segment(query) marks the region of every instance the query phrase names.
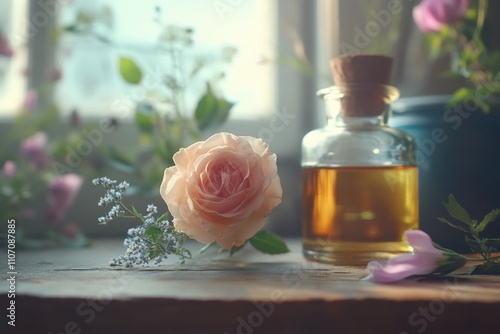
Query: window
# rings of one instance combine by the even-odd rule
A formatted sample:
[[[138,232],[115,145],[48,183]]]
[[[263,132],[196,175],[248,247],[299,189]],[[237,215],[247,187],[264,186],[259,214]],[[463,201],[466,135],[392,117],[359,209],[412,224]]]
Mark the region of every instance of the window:
[[[223,56],[230,57],[233,47],[237,52],[227,66],[213,69],[212,77],[223,72],[227,75],[221,82],[220,89],[226,99],[237,102],[230,116],[236,119],[256,119],[269,116],[275,109],[275,73],[274,66],[258,64],[261,58],[274,56],[275,40],[275,1],[263,0],[241,1],[209,0],[122,1],[116,0],[102,1],[74,0],[64,7],[61,13],[60,24],[69,28],[77,22],[81,26],[87,21],[94,25],[90,30],[93,36],[71,33],[64,34],[59,43],[58,59],[63,75],[56,93],[56,101],[65,112],[76,109],[86,115],[99,115],[109,110],[117,98],[129,97],[136,102],[145,96],[139,87],[129,85],[120,78],[118,61],[121,56],[129,57],[137,62],[145,74],[151,76],[150,81],[161,82],[162,74],[169,73],[173,66],[166,49],[159,47],[158,39],[176,32],[166,31],[165,27],[193,28],[194,45],[185,49],[181,65],[187,73],[195,67],[199,54],[214,58]],[[205,88],[205,80],[193,80],[186,97],[187,109],[192,110]]]
[[[27,0],[11,0],[0,2],[0,33],[5,42],[13,51],[13,57],[0,56],[0,116],[10,116],[21,107],[25,93],[27,68],[27,46],[29,39],[25,33],[25,29],[27,13]]]

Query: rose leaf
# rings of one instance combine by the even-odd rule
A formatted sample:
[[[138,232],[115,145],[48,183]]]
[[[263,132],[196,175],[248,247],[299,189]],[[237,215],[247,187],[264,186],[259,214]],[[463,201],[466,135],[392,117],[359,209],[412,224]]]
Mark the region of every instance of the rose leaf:
[[[264,231],[259,231],[253,237],[249,239],[250,243],[254,248],[263,253],[273,255],[277,254],[281,254],[289,252],[288,247],[281,237],[277,235],[270,232]]]

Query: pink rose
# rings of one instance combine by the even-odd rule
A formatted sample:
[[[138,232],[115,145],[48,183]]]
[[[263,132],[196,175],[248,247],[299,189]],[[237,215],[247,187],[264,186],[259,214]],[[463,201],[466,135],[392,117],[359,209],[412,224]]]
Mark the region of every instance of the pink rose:
[[[467,259],[459,254],[449,251],[445,252],[434,247],[431,239],[425,232],[418,230],[409,230],[405,232],[405,236],[408,242],[413,249],[413,253],[403,254],[390,259],[384,262],[373,261],[367,264],[367,279],[379,283],[388,283],[397,281],[415,275],[425,275],[438,272],[444,274],[460,268],[466,263]]]
[[[166,168],[160,192],[172,215],[175,228],[202,243],[218,242],[223,248],[230,249],[234,246],[241,246],[264,226],[266,216],[281,202],[282,190],[276,164],[276,155],[270,152],[267,145],[262,140],[250,137],[239,137],[229,133],[218,133],[206,140],[195,143],[187,148],[179,150],[173,157],[176,166]]]
[[[421,3],[413,8],[413,17],[417,25],[422,32],[434,32],[439,31],[444,24],[450,24],[455,22],[463,16],[467,10],[472,0],[423,0]]]
[[[49,159],[46,152],[47,141],[47,137],[46,133],[42,132],[37,132],[36,134],[28,138],[21,142],[20,149],[21,155],[29,159],[34,168],[38,169],[42,169],[48,166],[49,162]]]
[[[56,177],[49,182],[48,187],[48,197],[50,207],[46,217],[52,222],[56,222],[60,220],[73,203],[78,193],[82,183],[82,176],[72,173],[57,177]]]

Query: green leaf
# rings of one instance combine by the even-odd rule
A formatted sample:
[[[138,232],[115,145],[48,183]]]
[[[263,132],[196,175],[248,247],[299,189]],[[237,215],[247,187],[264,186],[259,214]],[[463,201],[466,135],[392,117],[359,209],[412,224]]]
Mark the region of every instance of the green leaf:
[[[473,226],[473,222],[472,222],[470,217],[466,210],[456,201],[454,195],[450,194],[448,203],[443,203],[447,210],[450,215],[454,218],[472,227]]]
[[[455,105],[464,102],[467,98],[475,96],[474,95],[474,91],[469,88],[463,87],[455,91],[455,92],[452,97],[448,103],[449,106]]]
[[[154,128],[155,122],[155,116],[154,111],[148,109],[144,109],[145,107],[141,108],[136,109],[135,117],[135,121],[137,126],[139,130],[142,134],[150,134]]]
[[[437,218],[439,221],[444,223],[447,224],[452,227],[460,230],[464,232],[469,232],[469,231],[462,227],[451,222],[444,218],[438,217]]]
[[[141,70],[134,61],[130,58],[125,57],[121,56],[119,62],[120,73],[122,77],[127,83],[134,84],[138,84],[141,82],[142,78],[142,72]]]
[[[230,109],[233,107],[234,103],[229,102],[224,99],[216,97],[213,92],[209,84],[208,83],[206,91],[199,101],[196,108],[195,113],[195,120],[199,130],[205,130],[211,127],[218,126],[225,122],[229,114]]]
[[[138,217],[143,217],[141,213],[135,208],[136,207],[132,205],[131,208],[132,212]]]
[[[155,247],[148,253],[149,259],[153,259],[163,254],[164,252],[161,247]]]
[[[490,261],[486,261],[484,264],[474,267],[474,268],[471,273],[471,275],[500,275],[500,263],[496,260],[488,260]]]
[[[145,232],[145,236],[152,242],[156,242],[162,238],[162,232],[160,228],[154,225],[148,227],[147,228]]]
[[[212,117],[214,116],[214,112],[216,108],[217,100],[213,93],[209,84],[207,84],[207,88],[205,93],[199,101],[195,110],[195,118],[197,125],[200,130],[204,130],[210,125]]]
[[[227,120],[230,111],[234,105],[235,104],[224,99],[220,98],[221,99],[217,99],[217,103],[215,116],[214,121],[214,125],[221,125]]]
[[[483,231],[487,226],[490,222],[494,221],[500,214],[500,209],[495,209],[486,215],[482,221],[479,224],[477,228],[477,230],[479,233]]]
[[[264,231],[259,231],[253,237],[249,239],[250,244],[256,249],[262,253],[274,255],[275,254],[281,254],[289,252],[289,250],[285,242],[277,235],[270,232]]]

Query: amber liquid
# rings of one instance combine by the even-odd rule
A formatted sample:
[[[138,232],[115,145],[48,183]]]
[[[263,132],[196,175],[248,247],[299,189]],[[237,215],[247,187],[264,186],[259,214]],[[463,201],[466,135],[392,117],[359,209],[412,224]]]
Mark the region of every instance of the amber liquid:
[[[340,264],[364,264],[372,259],[387,258],[399,253],[412,250],[403,238],[404,231],[418,228],[418,168],[413,166],[389,166],[387,167],[304,167],[302,173],[302,215],[304,256],[309,259]]]

